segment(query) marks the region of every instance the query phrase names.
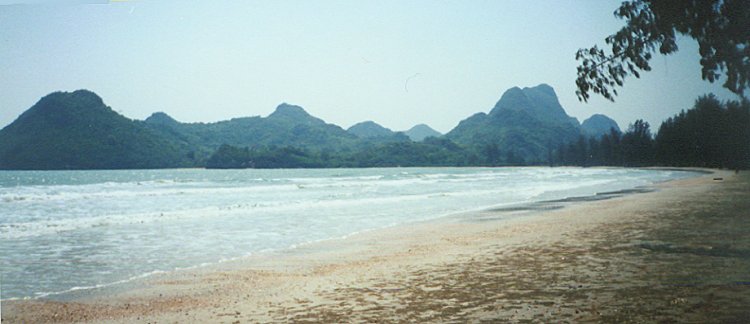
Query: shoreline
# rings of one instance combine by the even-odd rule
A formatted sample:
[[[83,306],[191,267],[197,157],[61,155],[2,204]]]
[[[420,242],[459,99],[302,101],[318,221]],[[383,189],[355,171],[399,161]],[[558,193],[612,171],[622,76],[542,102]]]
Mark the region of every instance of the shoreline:
[[[400,225],[351,235],[343,239],[328,240],[265,256],[254,256],[202,268],[152,276],[136,287],[114,292],[104,300],[98,300],[99,294],[66,302],[39,300],[3,301],[3,321],[63,322],[200,321],[293,321],[306,319],[324,321],[368,320],[461,320],[538,318],[530,309],[511,308],[516,313],[507,313],[502,306],[474,305],[492,303],[499,300],[497,296],[466,296],[465,292],[486,292],[482,285],[472,286],[474,275],[460,280],[440,275],[452,272],[444,265],[458,265],[468,273],[475,272],[478,278],[488,275],[485,270],[500,265],[476,263],[493,255],[500,255],[504,263],[512,263],[525,248],[536,247],[539,253],[527,253],[526,258],[557,256],[556,263],[564,263],[567,253],[558,245],[592,246],[571,238],[572,234],[590,231],[597,227],[615,227],[634,220],[618,217],[631,214],[641,219],[649,209],[660,211],[672,202],[703,196],[723,183],[737,182],[738,177],[727,171],[716,171],[725,181],[717,182],[707,175],[655,184],[657,191],[620,196],[615,193],[605,199],[546,202],[563,204],[565,208],[504,210],[491,210],[472,213],[457,220]],[[567,306],[558,313],[551,313],[547,319],[585,319],[580,311]],[[540,275],[528,270],[533,261],[519,263],[505,275],[512,277],[516,271],[528,276]],[[669,250],[671,246],[649,242],[632,243],[640,250]],[[558,301],[532,304],[550,310],[562,304]],[[523,217],[497,217],[517,212],[529,212]],[[518,291],[517,285],[512,289],[496,287],[487,291]],[[551,288],[535,287],[529,290],[542,294]],[[437,285],[425,285],[424,276],[431,277]],[[444,299],[442,294],[456,293],[452,299]],[[532,280],[529,285],[548,282],[544,280]],[[570,276],[569,271],[561,271],[558,277]],[[437,300],[456,300],[432,305]],[[506,307],[517,304],[506,299]],[[406,310],[398,311],[403,303],[407,305]],[[426,296],[413,301],[410,296]]]
[[[395,227],[426,223],[439,223],[461,221],[467,221],[469,214],[476,219],[470,221],[483,221],[498,220],[543,211],[559,209],[575,203],[610,199],[634,193],[642,193],[652,191],[655,185],[673,179],[658,181],[649,185],[603,192],[596,192],[592,194],[534,201],[505,203],[488,207],[484,207],[461,211],[450,212],[430,219],[388,225],[380,227],[365,229],[338,237],[327,238],[264,251],[256,251],[252,253],[204,263],[164,270],[155,270],[112,282],[104,283],[93,286],[77,286],[66,290],[38,293],[37,296],[14,297],[0,300],[0,302],[13,301],[35,301],[74,302],[78,299],[90,299],[89,296],[106,296],[139,284],[153,276],[161,276],[184,271],[199,271],[203,268],[220,269],[222,264],[236,262],[246,259],[269,258],[292,253],[299,250],[297,246],[304,246],[320,244],[329,241],[336,242],[354,236],[374,231],[386,231]],[[636,169],[687,172],[695,173],[693,177],[713,173],[712,169],[690,168],[658,167],[633,168]],[[622,169],[617,167],[596,167],[589,167],[595,169]],[[482,217],[489,212],[497,214],[493,217]],[[510,167],[511,168],[539,168],[538,166]],[[569,167],[573,169],[579,169],[579,167]],[[447,169],[456,169],[454,166]],[[501,169],[506,167],[497,167]]]
[[[0,301],[27,300],[72,301],[91,292],[110,289],[140,281],[151,276],[180,271],[189,271],[207,266],[217,265],[258,254],[265,255],[273,255],[280,252],[295,250],[297,245],[304,245],[315,244],[321,241],[346,239],[344,238],[364,232],[381,230],[416,222],[441,222],[447,219],[456,219],[469,214],[475,214],[490,210],[500,212],[516,213],[521,211],[548,210],[562,208],[569,203],[592,200],[607,199],[612,196],[630,193],[635,191],[627,186],[615,186],[610,189],[616,192],[593,191],[568,193],[575,196],[568,196],[552,195],[545,198],[539,197],[529,201],[515,202],[506,202],[487,205],[486,203],[481,207],[474,207],[457,211],[442,212],[432,215],[429,219],[413,221],[402,221],[398,223],[386,224],[381,224],[377,227],[365,228],[349,233],[341,233],[337,236],[309,241],[301,241],[292,245],[230,256],[221,259],[181,265],[174,268],[148,269],[140,273],[131,273],[129,277],[106,282],[100,282],[89,285],[74,285],[68,289],[39,291],[27,296],[2,299]],[[668,170],[686,173],[677,178],[696,176],[700,173],[711,172],[713,171],[687,169],[683,170],[671,168]],[[599,167],[593,167],[590,169],[611,169],[616,170],[621,168]],[[539,169],[539,167],[527,167],[531,169]],[[576,167],[570,167],[574,170],[581,169]],[[660,180],[654,183],[671,180]],[[643,184],[648,187],[654,184]],[[445,168],[451,170],[457,168]],[[510,169],[518,169],[516,166]],[[423,168],[415,168],[419,171]],[[649,168],[640,168],[646,170]]]

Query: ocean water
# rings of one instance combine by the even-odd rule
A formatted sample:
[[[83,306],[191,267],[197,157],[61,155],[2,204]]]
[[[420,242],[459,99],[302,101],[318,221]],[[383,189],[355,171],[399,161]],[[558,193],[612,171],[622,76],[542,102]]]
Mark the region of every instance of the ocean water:
[[[117,284],[155,273],[205,265],[259,253],[289,249],[307,243],[344,237],[362,231],[445,217],[454,214],[515,204],[588,195],[649,185],[656,182],[693,176],[692,172],[655,170],[539,167],[535,168],[412,168],[277,170],[201,170],[47,171],[0,171],[0,299],[47,297],[70,291]]]

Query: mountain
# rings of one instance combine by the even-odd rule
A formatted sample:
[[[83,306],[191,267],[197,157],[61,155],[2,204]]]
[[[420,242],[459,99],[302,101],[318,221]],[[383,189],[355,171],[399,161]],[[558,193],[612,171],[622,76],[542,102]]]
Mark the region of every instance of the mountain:
[[[616,122],[610,118],[604,115],[600,114],[594,114],[583,122],[581,125],[581,130],[583,134],[587,137],[594,137],[598,138],[605,134],[609,134],[613,128],[617,133],[621,133],[621,130]]]
[[[546,84],[541,84],[535,87],[521,89],[517,87],[513,87],[504,93],[491,111],[490,115],[498,115],[508,111],[523,112],[527,113],[542,122],[554,124],[566,122],[577,127],[579,124],[578,120],[568,115],[560,104],[553,88]]]
[[[175,119],[163,112],[155,112],[145,120],[146,123],[156,125],[174,125],[179,124],[179,122],[175,120]]]
[[[280,105],[267,117],[246,117],[211,123],[181,123],[162,111],[155,113],[143,121],[131,120],[118,114],[104,104],[101,98],[91,91],[79,90],[71,93],[63,92],[53,93],[43,98],[15,121],[0,131],[0,169],[118,169],[204,166],[211,154],[225,144],[241,147],[294,147],[315,152],[324,151],[351,150],[365,145],[363,141],[338,126],[330,124],[310,115],[301,107],[284,103]]]
[[[148,118],[146,122],[153,130],[164,136],[176,141],[195,147],[195,151],[206,152],[214,151],[224,144],[240,147],[279,146],[292,146],[315,150],[326,149],[337,149],[351,148],[357,145],[358,141],[357,137],[347,132],[338,126],[326,123],[322,120],[307,113],[303,108],[299,106],[282,103],[271,114],[264,118],[260,116],[236,118],[230,120],[213,123],[171,123],[162,121],[172,119],[156,114]]]
[[[44,97],[22,114],[11,124],[0,130],[0,169],[105,169],[178,167],[192,165],[189,152],[178,144],[162,137],[152,131],[142,122],[131,120],[115,112],[103,103],[102,99],[93,92],[85,90],[78,90],[73,92],[55,92]]]
[[[378,124],[372,121],[366,121],[355,124],[346,131],[357,136],[361,138],[367,138],[386,137],[394,135],[393,131]]]
[[[317,126],[322,126],[327,124],[322,120],[312,116],[305,111],[302,107],[285,103],[283,103],[276,107],[274,112],[269,115],[266,120],[280,125],[293,127],[298,125]]]
[[[419,142],[423,140],[428,137],[439,137],[443,135],[425,124],[419,124],[414,126],[408,130],[404,132],[412,141]]]
[[[535,87],[522,89],[515,87],[506,91],[488,114],[482,113],[475,114],[461,122],[445,136],[451,140],[461,145],[472,146],[479,152],[484,153],[490,164],[505,163],[515,164],[534,163],[544,163],[549,160],[550,151],[563,143],[575,140],[580,134],[580,127],[578,121],[566,113],[560,104],[553,88],[546,84],[542,84]]]
[[[194,167],[236,168],[422,166],[440,166],[546,164],[561,145],[575,141],[583,134],[600,134],[611,127],[618,129],[615,122],[603,115],[592,116],[581,125],[563,110],[552,87],[543,84],[532,88],[512,88],[506,91],[488,113],[480,112],[465,119],[444,136],[423,124],[415,126],[407,132],[394,132],[371,121],[357,124],[346,130],[311,115],[300,106],[282,103],[267,117],[252,116],[211,123],[183,123],[162,112],[156,112],[143,121],[128,119],[106,106],[101,98],[91,91],[56,92],[46,96],[0,131],[0,169],[116,169]]]

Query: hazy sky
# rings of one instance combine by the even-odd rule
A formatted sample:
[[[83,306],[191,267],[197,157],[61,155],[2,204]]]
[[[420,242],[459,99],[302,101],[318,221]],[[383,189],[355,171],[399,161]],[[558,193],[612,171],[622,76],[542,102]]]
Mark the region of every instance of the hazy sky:
[[[576,71],[575,50],[599,43],[623,24],[612,16],[620,1],[498,1],[407,1],[347,1],[141,1],[100,4],[70,4],[82,1],[40,1],[46,4],[0,5],[0,127],[4,127],[43,96],[54,91],[92,90],[101,96],[108,105],[128,118],[143,119],[160,110],[183,122],[208,122],[246,116],[267,115],[281,102],[300,105],[313,115],[346,128],[357,122],[370,119],[394,130],[404,130],[418,123],[426,123],[444,133],[475,112],[488,112],[506,89],[516,86],[525,87],[546,83],[554,87],[565,110],[581,121],[595,113],[604,113],[615,119],[623,128],[637,118],[644,118],[657,129],[662,120],[691,106],[698,96],[712,91],[724,99],[737,98],[719,85],[701,81],[696,43],[688,38],[681,39],[679,54],[652,60],[654,70],[639,79],[628,79],[615,104],[596,98],[587,104],[579,103],[574,93]],[[0,0],[0,4],[20,2]]]

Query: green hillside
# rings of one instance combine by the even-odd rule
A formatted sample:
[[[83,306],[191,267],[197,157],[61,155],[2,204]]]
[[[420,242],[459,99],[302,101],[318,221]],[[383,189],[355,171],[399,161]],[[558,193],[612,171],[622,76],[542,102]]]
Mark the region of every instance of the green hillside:
[[[535,164],[545,163],[548,159],[550,150],[564,143],[576,140],[580,134],[580,128],[577,120],[567,115],[561,106],[552,88],[543,84],[536,87],[523,89],[513,88],[506,91],[489,114],[481,113],[476,114],[460,122],[458,126],[449,132],[446,137],[462,145],[473,147],[479,152],[494,151],[497,157],[489,156],[489,160],[504,161],[513,164],[520,162]],[[511,155],[514,161],[507,161]]]
[[[47,95],[0,132],[0,169],[104,169],[177,167],[193,165],[189,152],[183,147],[156,134],[141,122],[131,120],[118,114],[104,104],[101,98],[94,93],[86,90],[80,90],[72,92],[58,92]]]
[[[0,131],[0,169],[112,169],[202,167],[232,168],[421,166],[502,165],[547,164],[554,149],[578,140],[582,133],[577,120],[567,115],[559,103],[553,89],[545,84],[530,88],[514,88],[507,90],[489,113],[478,113],[464,120],[443,137],[426,125],[415,126],[409,133],[395,132],[371,122],[360,123],[346,130],[310,115],[301,107],[283,103],[266,117],[245,117],[211,123],[181,123],[163,112],[154,113],[144,121],[136,121],[117,114],[94,93],[86,90],[53,93],[43,98],[11,124]]]
[[[281,103],[269,117],[245,117],[212,123],[180,123],[163,113],[155,113],[145,121],[152,129],[166,137],[186,143],[200,151],[214,151],[224,144],[242,147],[275,146],[294,146],[312,150],[331,149],[338,150],[354,148],[359,142],[356,136],[347,132],[338,126],[330,124],[310,115],[302,107]]]

